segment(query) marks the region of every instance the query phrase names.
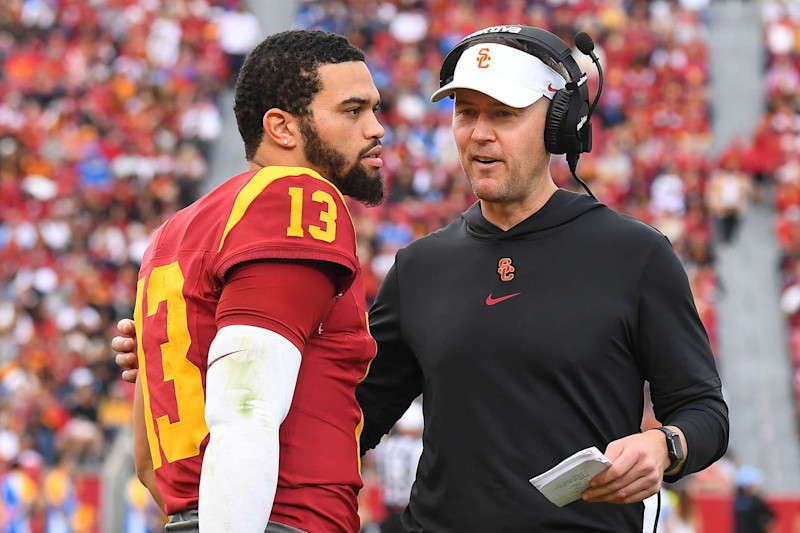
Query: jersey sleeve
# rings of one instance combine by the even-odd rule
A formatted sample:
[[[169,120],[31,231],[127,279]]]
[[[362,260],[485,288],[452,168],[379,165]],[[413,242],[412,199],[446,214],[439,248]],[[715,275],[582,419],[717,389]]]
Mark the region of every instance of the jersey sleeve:
[[[350,215],[341,194],[335,186],[311,170],[291,167],[265,167],[251,177],[238,193],[233,203],[220,239],[213,271],[216,278],[222,283],[230,268],[239,263],[261,259],[290,259],[327,261],[342,266],[353,276],[358,268],[355,233]]]
[[[703,469],[721,456],[727,448],[729,427],[727,406],[722,396],[721,383],[706,332],[698,315],[685,271],[666,238],[661,237],[654,246],[645,265],[639,285],[639,298],[637,343],[641,366],[645,377],[650,383],[655,415],[664,425],[675,425],[683,431],[687,440],[688,452],[686,462],[678,476],[666,476],[665,481],[672,482],[683,476]]]
[[[260,260],[237,265],[230,270],[223,288],[216,311],[216,324],[218,329],[230,325],[250,325],[270,330],[288,339],[303,354],[308,339],[317,329],[332,307],[337,289],[335,267],[326,263],[299,261]]]

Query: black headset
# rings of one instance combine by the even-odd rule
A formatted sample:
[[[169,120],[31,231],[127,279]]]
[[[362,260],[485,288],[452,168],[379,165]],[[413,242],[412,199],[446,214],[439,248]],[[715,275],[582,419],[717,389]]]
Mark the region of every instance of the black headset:
[[[456,64],[466,49],[493,36],[503,37],[529,44],[535,49],[564,67],[570,78],[563,89],[558,90],[551,100],[545,124],[544,135],[545,148],[552,154],[567,154],[567,160],[574,176],[579,153],[589,153],[592,148],[592,125],[590,120],[591,114],[599,98],[599,89],[594,102],[590,105],[587,75],[583,73],[572,56],[572,50],[557,36],[543,29],[520,25],[505,25],[486,28],[469,35],[457,44],[446,56],[440,71],[440,88],[453,81]],[[599,65],[594,54],[585,50],[584,42],[588,39],[588,44],[594,48],[591,38],[584,34],[586,38],[581,41],[576,37],[576,43],[582,52],[592,57],[599,70]],[[587,186],[575,176],[582,185]]]

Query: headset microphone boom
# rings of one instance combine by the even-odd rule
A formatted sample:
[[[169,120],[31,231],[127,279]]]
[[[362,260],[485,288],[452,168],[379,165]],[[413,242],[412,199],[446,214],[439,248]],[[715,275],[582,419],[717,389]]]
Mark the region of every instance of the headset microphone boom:
[[[574,39],[574,43],[580,52],[590,57],[598,71],[598,88],[593,101],[588,111],[586,119],[587,125],[591,128],[591,124],[590,118],[599,100],[603,86],[603,72],[598,58],[594,52],[594,43],[590,35],[585,32],[579,32]],[[576,175],[576,170],[579,153],[575,153],[571,158],[568,152],[567,159],[570,170],[573,176],[584,188],[591,197],[596,198],[584,181]],[[591,151],[591,129],[589,131],[589,146],[587,152]]]

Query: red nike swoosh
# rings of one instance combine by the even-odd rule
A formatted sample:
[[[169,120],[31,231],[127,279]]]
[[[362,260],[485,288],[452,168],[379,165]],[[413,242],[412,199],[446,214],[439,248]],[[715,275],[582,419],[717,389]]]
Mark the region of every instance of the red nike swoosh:
[[[497,298],[493,298],[491,292],[486,301],[486,305],[491,306],[519,295],[520,293],[516,293],[504,296]]]
[[[208,365],[207,369],[211,367],[214,364],[228,356],[237,353],[241,352],[246,350],[240,349],[242,350],[237,350],[223,355],[214,360],[211,364]]]
[[[548,86],[548,90],[552,92],[556,92],[559,90],[557,89],[552,87],[552,86],[549,82]]]

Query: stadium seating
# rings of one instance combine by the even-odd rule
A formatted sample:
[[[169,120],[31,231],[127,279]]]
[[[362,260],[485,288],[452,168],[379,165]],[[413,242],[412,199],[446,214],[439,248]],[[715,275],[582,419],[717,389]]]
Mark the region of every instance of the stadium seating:
[[[782,253],[783,290],[781,307],[787,317],[789,329],[789,351],[792,364],[796,401],[800,414],[800,118],[797,113],[797,103],[800,98],[800,10],[794,3],[777,0],[768,0],[763,3],[764,37],[767,56],[765,73],[767,101],[758,129],[748,149],[752,172],[757,183],[774,183],[774,202],[779,214],[775,229]]]
[[[13,0],[0,3],[0,254],[0,476],[16,460],[39,484],[61,454],[69,452],[85,473],[100,465],[111,437],[130,423],[132,386],[122,383],[107,344],[120,318],[132,315],[138,264],[150,233],[168,216],[197,198],[208,167],[206,151],[219,132],[220,115],[215,98],[231,82],[229,60],[217,36],[218,21],[238,2],[210,0],[186,2],[139,2],[130,0],[41,2]]]
[[[131,0],[36,2],[13,0],[0,4],[0,242],[0,474],[15,459],[22,461],[39,481],[64,449],[77,450],[82,468],[90,469],[101,461],[111,438],[130,421],[130,386],[121,383],[107,345],[118,319],[132,315],[138,261],[152,231],[167,217],[196,198],[208,167],[207,150],[220,130],[216,96],[231,80],[231,64],[219,40],[217,20],[238,2],[215,0],[184,2],[138,2]],[[716,162],[709,160],[708,62],[706,1],[639,2],[573,1],[446,2],[430,0],[401,3],[327,0],[301,3],[297,25],[340,32],[364,49],[383,101],[381,119],[387,127],[384,155],[388,202],[374,210],[353,205],[368,301],[373,299],[397,249],[457,218],[475,199],[463,177],[450,130],[452,100],[430,104],[443,55],[463,36],[485,26],[514,21],[550,29],[570,44],[576,31],[592,33],[605,69],[605,92],[595,115],[595,150],[581,158],[579,173],[603,202],[652,224],[668,235],[687,269],[700,313],[714,345],[716,336],[713,230],[706,189]],[[787,253],[787,287],[800,283],[800,268],[793,267],[800,248],[800,165],[794,113],[787,103],[799,88],[786,52],[786,35],[797,28],[797,12],[776,18],[766,40],[775,47],[770,76],[774,104],[755,139],[758,153],[776,154],[777,139],[795,146],[795,155],[779,166],[763,156],[742,161],[746,169],[778,177],[779,233]],[[575,188],[564,161],[557,158],[551,168],[559,186]],[[794,313],[794,361],[800,369],[800,314]],[[593,95],[597,85],[596,70],[581,56]]]

